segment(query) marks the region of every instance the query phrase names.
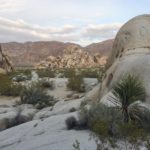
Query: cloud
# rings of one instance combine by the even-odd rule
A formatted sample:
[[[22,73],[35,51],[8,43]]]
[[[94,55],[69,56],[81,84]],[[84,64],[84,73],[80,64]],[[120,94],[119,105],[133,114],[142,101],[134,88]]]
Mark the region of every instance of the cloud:
[[[28,0],[0,0],[0,13],[3,12],[15,12],[19,11],[23,9],[23,7]]]
[[[89,25],[84,29],[83,34],[83,35],[93,38],[101,37],[102,38],[110,38],[114,37],[116,33],[122,25],[121,23],[110,23],[112,24],[107,24],[93,25],[94,24]]]
[[[84,45],[91,44],[89,43],[101,41],[109,38],[113,38],[118,30],[122,24],[119,23],[94,25],[89,25],[80,27],[80,28],[76,26],[67,24],[59,27],[52,27],[54,26],[49,27],[45,27],[38,25],[26,23],[24,20],[12,20],[1,17],[0,18],[0,42],[6,42],[15,41],[19,42],[34,41],[40,41],[40,40],[44,41],[48,41],[55,40],[65,42],[73,42],[78,43]]]
[[[28,24],[22,20],[18,20],[14,21],[0,17],[0,24],[1,38],[4,34],[4,37],[8,36],[7,37],[7,39],[5,38],[3,40],[4,41],[16,40],[17,41],[35,40],[48,40],[56,37],[58,40],[58,36],[61,35],[62,37],[66,37],[66,34],[69,34],[77,30],[77,28],[71,25],[65,25],[61,27],[55,28],[57,27],[49,27],[45,28],[38,25],[34,25]],[[26,37],[29,37],[27,40]],[[13,40],[12,38],[13,36]]]

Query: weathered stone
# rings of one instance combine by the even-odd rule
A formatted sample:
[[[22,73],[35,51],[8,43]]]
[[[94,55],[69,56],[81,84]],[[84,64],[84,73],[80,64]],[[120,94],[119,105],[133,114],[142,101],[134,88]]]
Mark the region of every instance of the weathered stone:
[[[35,109],[32,105],[24,104],[22,105],[21,105],[17,107],[8,107],[10,106],[6,107],[2,106],[0,108],[0,131],[16,125],[26,122],[31,121],[33,117],[37,111],[37,109]]]
[[[9,72],[13,70],[11,63],[8,57],[8,56],[3,53],[1,45],[0,46],[0,73],[5,74],[7,72]]]
[[[45,68],[53,68],[51,69],[60,68],[83,68],[94,67],[98,67],[106,64],[106,57],[101,57],[100,54],[97,54],[93,56],[89,54],[89,53],[82,49],[78,47],[74,46],[68,46],[64,51],[64,52],[61,58],[59,55],[58,57],[50,56],[48,58],[36,65],[36,68],[40,69]]]
[[[123,75],[128,74],[138,75],[141,80],[142,80],[146,90],[146,102],[150,103],[150,80],[149,76],[150,72],[150,15],[142,15],[134,18],[129,21],[121,28],[116,37],[114,42],[112,54],[108,60],[108,66],[107,64],[108,69],[106,73],[105,77],[102,83],[100,93],[100,97],[102,97],[110,91],[114,83],[116,83]]]

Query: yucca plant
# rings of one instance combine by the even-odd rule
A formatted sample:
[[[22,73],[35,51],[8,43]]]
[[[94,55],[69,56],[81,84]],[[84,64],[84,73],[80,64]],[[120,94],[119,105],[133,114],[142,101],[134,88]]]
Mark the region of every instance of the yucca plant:
[[[112,89],[112,92],[115,97],[115,99],[113,96],[113,100],[116,102],[120,102],[122,110],[124,121],[126,123],[130,122],[129,121],[129,117],[130,119],[129,115],[128,108],[130,104],[138,100],[144,101],[145,99],[145,89],[142,83],[138,77],[133,75],[128,74],[128,75],[123,76],[123,78],[114,85]]]

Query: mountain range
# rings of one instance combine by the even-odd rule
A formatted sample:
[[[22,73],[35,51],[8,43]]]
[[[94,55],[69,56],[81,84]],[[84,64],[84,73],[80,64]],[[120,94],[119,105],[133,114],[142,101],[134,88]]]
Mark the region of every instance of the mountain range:
[[[101,57],[106,56],[104,57],[108,57],[111,51],[113,43],[114,40],[112,39],[101,42],[91,44],[85,47],[83,47],[77,44],[71,43],[66,43],[55,41],[47,41],[31,42],[19,43],[17,42],[1,43],[2,49],[5,54],[9,57],[14,67],[32,67],[36,65],[38,63],[44,60],[49,56],[53,56],[56,57],[60,56],[60,58],[63,54],[64,50],[71,46],[74,46],[79,48],[87,52],[91,55],[94,55],[98,53]]]

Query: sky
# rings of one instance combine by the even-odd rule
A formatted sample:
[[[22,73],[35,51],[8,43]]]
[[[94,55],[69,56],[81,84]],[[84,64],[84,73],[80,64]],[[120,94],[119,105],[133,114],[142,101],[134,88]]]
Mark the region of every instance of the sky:
[[[114,38],[117,32],[123,24],[132,18],[138,15],[145,14],[150,14],[150,0],[88,0],[0,0],[0,42],[16,42],[39,41],[52,41],[73,42],[85,46],[89,44],[99,42],[105,40]]]

